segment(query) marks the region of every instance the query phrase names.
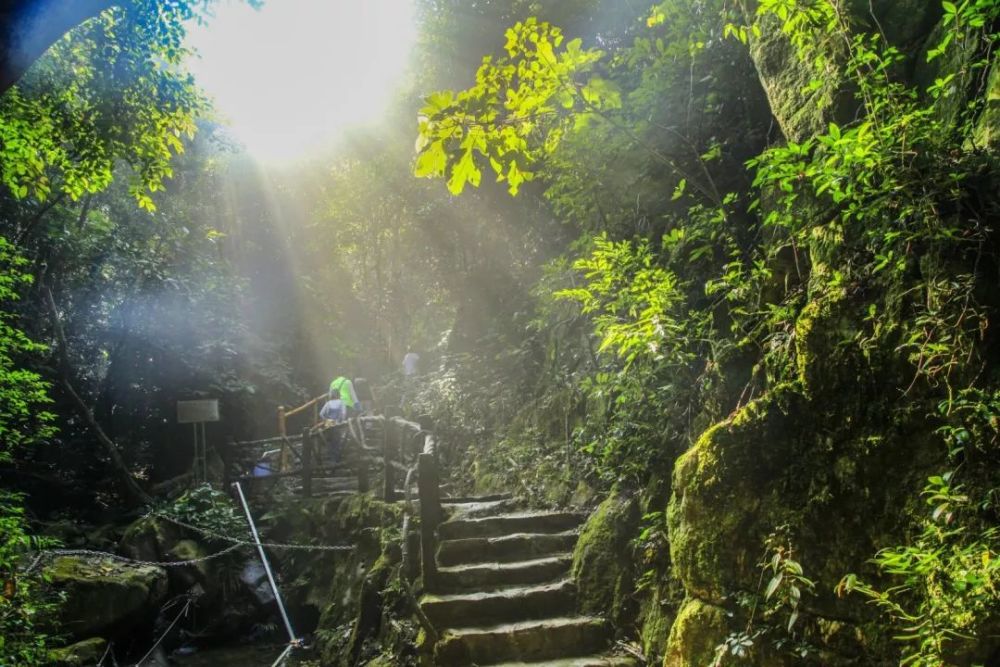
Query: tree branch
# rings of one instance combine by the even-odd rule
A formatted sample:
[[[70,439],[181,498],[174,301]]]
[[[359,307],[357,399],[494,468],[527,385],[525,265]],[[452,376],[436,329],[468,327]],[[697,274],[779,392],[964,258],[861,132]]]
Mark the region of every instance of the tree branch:
[[[138,503],[151,503],[152,499],[140,486],[129,470],[116,444],[105,432],[95,418],[91,409],[75,389],[71,380],[71,366],[68,355],[68,347],[56,304],[50,289],[46,288],[45,292],[58,345],[57,349],[60,378],[64,388],[74,404],[77,410],[94,433],[110,458],[115,475],[129,498]]]

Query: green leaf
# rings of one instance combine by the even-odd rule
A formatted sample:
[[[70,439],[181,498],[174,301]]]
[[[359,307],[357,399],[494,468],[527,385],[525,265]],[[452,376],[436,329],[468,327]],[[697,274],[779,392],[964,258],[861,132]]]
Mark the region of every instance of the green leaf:
[[[414,172],[415,176],[420,177],[435,177],[443,174],[447,165],[448,157],[443,145],[443,141],[439,140],[427,145],[417,159]]]
[[[672,197],[672,201],[676,201],[682,197],[686,189],[687,181],[683,177],[678,183],[673,192]]]
[[[481,172],[475,164],[472,148],[465,151],[457,163],[453,166],[450,177],[447,184],[449,191],[454,195],[458,195],[463,192],[466,182],[470,183],[475,187],[479,187],[481,176]]]

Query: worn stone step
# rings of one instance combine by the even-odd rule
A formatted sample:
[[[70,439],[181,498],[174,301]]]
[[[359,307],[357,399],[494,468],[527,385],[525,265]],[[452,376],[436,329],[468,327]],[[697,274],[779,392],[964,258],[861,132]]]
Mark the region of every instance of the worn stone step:
[[[564,576],[570,569],[572,562],[572,554],[562,553],[547,557],[517,562],[499,563],[483,563],[439,568],[437,583],[442,592],[456,592],[466,590],[494,590],[502,587],[535,584],[556,580]]]
[[[561,616],[572,612],[575,604],[575,587],[569,578],[552,583],[522,587],[514,587],[496,591],[445,595],[424,595],[420,602],[422,609],[436,627],[451,628],[488,625],[506,622]]]
[[[469,496],[441,497],[442,504],[450,504],[454,505],[484,503],[497,503],[514,499],[512,494],[505,493],[501,494],[494,494],[479,496]]]
[[[572,550],[578,538],[577,531],[566,531],[558,533],[539,534],[533,533],[519,533],[497,537],[471,538],[440,541],[438,552],[438,561],[440,565],[447,566],[464,563],[487,562],[512,562],[535,558]]]
[[[606,622],[601,618],[580,616],[555,618],[482,627],[450,629],[443,632],[435,650],[435,664],[449,667],[494,664],[510,661],[539,661],[570,658],[598,653],[606,647],[610,635]]]
[[[531,511],[474,518],[461,517],[452,519],[443,523],[438,527],[440,540],[472,538],[476,537],[491,537],[519,533],[553,533],[562,532],[576,528],[582,524],[587,516],[573,512],[532,512]]]
[[[550,660],[546,660],[539,662],[508,662],[496,664],[489,667],[609,667],[637,667],[641,664],[637,659],[630,656],[612,655],[594,655],[584,657]]]
[[[501,498],[499,499],[476,500],[473,502],[451,503],[442,498],[442,504],[450,516],[449,520],[454,520],[493,516],[521,509],[518,501],[512,498]]]

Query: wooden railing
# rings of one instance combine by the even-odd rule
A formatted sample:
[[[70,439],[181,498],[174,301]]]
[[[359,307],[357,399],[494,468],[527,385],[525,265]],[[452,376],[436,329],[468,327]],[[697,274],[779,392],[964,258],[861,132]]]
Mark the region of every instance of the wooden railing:
[[[305,412],[311,409],[312,419],[311,427],[320,423],[319,412],[321,407],[328,395],[324,393],[295,408],[289,410],[284,406],[277,407],[277,426],[279,436],[287,435],[287,420],[292,417]]]
[[[409,551],[409,520],[414,514],[410,492],[415,474],[419,506],[421,574],[425,590],[434,590],[437,580],[436,553],[437,545],[437,530],[444,517],[441,499],[440,474],[436,437],[419,423],[398,417],[372,416],[356,418],[333,426],[318,419],[319,404],[327,397],[323,394],[291,410],[279,407],[277,412],[279,436],[269,439],[229,444],[236,447],[281,444],[281,467],[276,473],[260,479],[276,479],[301,476],[301,493],[307,497],[312,495],[314,478],[317,471],[316,458],[323,435],[331,429],[345,429],[342,466],[357,471],[359,492],[369,491],[368,469],[372,462],[381,467],[382,477],[381,497],[388,503],[398,500],[397,482],[401,472],[405,475],[402,489],[405,501],[403,534],[404,556],[404,572],[412,569]],[[308,412],[312,408],[313,422],[302,429],[300,436],[288,436],[287,419]],[[381,429],[381,442],[377,445],[366,442],[365,431],[377,432]],[[297,457],[298,468],[293,470],[289,462],[292,456]],[[299,442],[301,446],[296,450],[294,445]]]
[[[407,451],[407,445],[411,443],[418,445],[409,449],[416,452],[415,463],[409,468],[403,491],[407,494],[407,510],[404,514],[404,546],[408,541],[408,519],[411,512],[409,500],[409,487],[412,475],[416,473],[420,524],[420,552],[421,572],[424,588],[430,592],[436,587],[437,571],[435,555],[437,547],[437,529],[443,519],[443,512],[440,489],[440,472],[437,454],[437,442],[435,436],[417,423],[397,417],[387,420],[386,433],[393,431],[398,433],[399,454],[404,458]],[[391,466],[392,452],[388,447],[384,458],[388,470]],[[404,552],[404,571],[408,570],[407,555]],[[386,442],[392,442],[390,436]]]

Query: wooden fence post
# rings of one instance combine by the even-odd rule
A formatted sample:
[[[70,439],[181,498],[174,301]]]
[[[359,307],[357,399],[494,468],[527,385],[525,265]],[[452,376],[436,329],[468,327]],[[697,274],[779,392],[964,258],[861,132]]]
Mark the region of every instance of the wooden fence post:
[[[396,500],[395,483],[396,479],[394,463],[396,458],[395,453],[397,449],[389,435],[389,424],[387,419],[383,426],[383,440],[382,453],[384,470],[383,473],[383,499],[387,502],[392,502]]]
[[[279,468],[280,473],[288,469],[288,447],[286,425],[285,407],[283,405],[278,407],[277,412],[278,430],[278,434],[282,439]]]
[[[315,438],[312,427],[306,427],[302,433],[302,495],[307,498],[312,497],[313,465],[313,451]]]
[[[424,588],[431,592],[435,592],[437,574],[436,553],[436,531],[441,519],[441,510],[439,490],[439,473],[434,453],[425,452],[418,455],[418,490],[420,502],[421,536],[421,564]]]

